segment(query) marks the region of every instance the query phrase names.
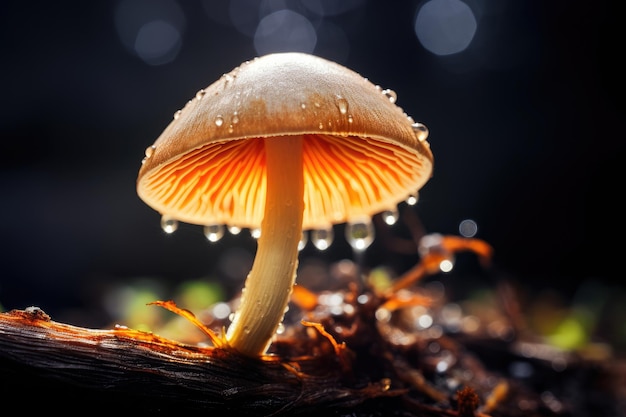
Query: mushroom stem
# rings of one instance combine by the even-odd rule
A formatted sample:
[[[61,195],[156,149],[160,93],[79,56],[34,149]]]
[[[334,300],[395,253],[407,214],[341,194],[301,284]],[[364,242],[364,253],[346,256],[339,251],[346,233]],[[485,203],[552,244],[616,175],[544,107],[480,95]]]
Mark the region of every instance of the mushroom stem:
[[[298,262],[298,244],[301,237],[304,206],[304,192],[302,147],[303,137],[299,136],[264,138],[266,161],[266,200],[257,251],[252,268],[246,280],[240,304],[226,335],[227,342],[234,349],[247,356],[258,356],[265,353],[285,313],[295,281]]]

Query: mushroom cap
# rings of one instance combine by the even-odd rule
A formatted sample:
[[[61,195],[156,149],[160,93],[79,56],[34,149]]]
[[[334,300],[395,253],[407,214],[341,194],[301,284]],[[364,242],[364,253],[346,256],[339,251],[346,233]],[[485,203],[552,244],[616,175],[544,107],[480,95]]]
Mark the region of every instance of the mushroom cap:
[[[293,135],[303,135],[304,212],[302,229],[316,229],[372,215],[390,209],[421,188],[432,175],[433,157],[424,132],[414,126],[414,121],[395,104],[395,94],[390,94],[350,69],[319,57],[302,53],[277,53],[263,56],[244,63],[201,91],[182,108],[146,153],[137,180],[137,192],[142,200],[160,213],[185,222],[202,225],[225,224],[233,226],[255,228],[260,227],[265,205],[265,173],[264,138],[276,140]]]

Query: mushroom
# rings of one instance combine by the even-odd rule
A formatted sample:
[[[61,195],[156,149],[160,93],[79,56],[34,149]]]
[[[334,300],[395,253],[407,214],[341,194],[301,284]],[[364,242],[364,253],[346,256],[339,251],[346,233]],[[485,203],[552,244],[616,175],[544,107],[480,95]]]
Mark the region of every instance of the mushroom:
[[[261,230],[253,265],[244,285],[239,305],[225,336],[227,345],[247,356],[259,356],[266,352],[287,308],[296,276],[299,246],[303,230],[328,231],[336,223],[360,221],[382,211],[395,209],[397,204],[413,196],[431,176],[433,159],[424,125],[415,122],[395,104],[395,92],[382,89],[348,68],[316,56],[300,53],[277,53],[263,56],[244,63],[202,90],[182,108],[146,153],[137,178],[137,193],[143,201],[161,214],[171,227],[179,221],[216,228],[220,225]]]

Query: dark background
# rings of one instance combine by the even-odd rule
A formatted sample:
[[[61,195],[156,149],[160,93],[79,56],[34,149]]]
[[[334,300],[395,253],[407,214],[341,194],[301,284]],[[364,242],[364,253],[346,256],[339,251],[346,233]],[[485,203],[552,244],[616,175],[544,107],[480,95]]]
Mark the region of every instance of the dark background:
[[[478,222],[478,236],[494,246],[497,268],[530,288],[552,287],[569,294],[589,279],[614,287],[622,286],[624,225],[623,168],[625,153],[621,88],[622,80],[623,24],[605,2],[499,0],[497,13],[483,13],[474,42],[465,53],[441,58],[422,48],[412,26],[421,1],[363,1],[353,10],[324,18],[345,31],[340,45],[331,38],[319,43],[313,53],[336,60],[375,82],[398,93],[398,103],[411,117],[428,125],[435,162],[434,176],[422,191],[416,211],[427,231],[458,235],[459,221],[469,218]],[[5,310],[36,305],[60,320],[67,309],[90,311],[99,302],[98,297],[110,283],[130,282],[142,277],[155,277],[171,283],[210,275],[219,266],[227,246],[254,249],[249,236],[229,237],[215,247],[205,241],[199,226],[183,225],[175,235],[165,235],[159,227],[159,215],[136,197],[135,180],[145,148],[151,144],[170,121],[173,113],[202,88],[256,54],[252,40],[229,24],[209,18],[201,1],[179,1],[185,21],[181,47],[174,61],[160,65],[149,65],[125,48],[115,28],[116,1],[70,2],[23,1],[1,3],[0,28],[2,43],[0,133],[0,303]],[[320,255],[329,261],[351,255],[340,236],[331,251]],[[385,262],[378,251],[372,251],[368,263]],[[475,10],[485,10],[490,2],[467,2]],[[404,267],[417,261],[417,256],[404,260]]]

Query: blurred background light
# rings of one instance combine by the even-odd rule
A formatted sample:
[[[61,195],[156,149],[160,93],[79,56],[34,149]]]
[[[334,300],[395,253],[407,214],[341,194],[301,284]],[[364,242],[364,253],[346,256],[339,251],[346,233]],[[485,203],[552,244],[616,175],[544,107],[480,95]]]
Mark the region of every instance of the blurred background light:
[[[334,16],[351,11],[363,5],[367,0],[344,0],[340,1],[334,0],[301,0],[301,3],[309,10],[320,16]]]
[[[129,52],[136,55],[149,65],[159,65],[171,62],[177,55],[180,49],[186,22],[185,16],[179,5],[174,0],[123,0],[118,5],[115,12],[115,26],[120,40]]]
[[[469,46],[477,30],[477,22],[473,12],[468,5],[459,0],[430,0],[422,5],[416,15],[414,27],[415,33],[422,46],[434,54],[443,56],[462,52]]]
[[[168,63],[174,60],[180,49],[181,43],[181,33],[173,26],[169,23],[161,20],[157,20],[146,23],[142,26],[138,32],[135,44],[135,50],[138,56],[150,65],[159,65]]]
[[[281,52],[296,51],[310,53],[314,51],[317,41],[317,37],[315,29],[309,20],[303,16],[287,9],[283,9],[272,13],[266,16],[260,21],[258,26],[254,35],[254,43],[255,49],[259,55],[262,55],[274,52]]]
[[[461,221],[459,225],[459,232],[461,236],[465,237],[470,238],[474,237],[477,233],[478,229],[478,227],[477,223],[473,220],[469,219],[464,219],[466,220]]]

